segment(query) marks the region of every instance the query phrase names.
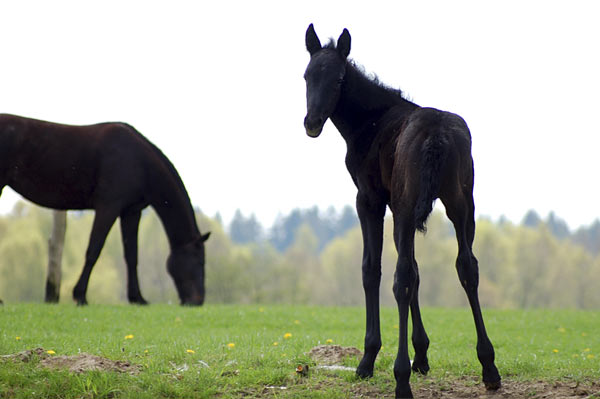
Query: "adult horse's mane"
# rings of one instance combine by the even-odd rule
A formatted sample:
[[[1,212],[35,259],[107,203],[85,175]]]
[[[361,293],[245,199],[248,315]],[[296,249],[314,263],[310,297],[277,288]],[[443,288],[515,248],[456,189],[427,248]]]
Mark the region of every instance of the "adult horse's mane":
[[[149,146],[152,150],[155,155],[161,160],[163,164],[174,178],[175,182],[177,186],[185,195],[189,200],[189,195],[181,178],[175,167],[165,154],[161,150],[142,134],[138,131],[132,126],[126,123],[120,122],[119,123],[126,127]],[[192,207],[190,206],[188,211],[194,216],[194,212]],[[195,216],[194,219],[195,222]]]

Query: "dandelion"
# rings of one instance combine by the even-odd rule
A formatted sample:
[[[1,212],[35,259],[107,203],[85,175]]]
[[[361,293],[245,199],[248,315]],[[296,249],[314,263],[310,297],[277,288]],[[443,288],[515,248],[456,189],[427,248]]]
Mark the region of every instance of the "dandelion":
[[[233,343],[229,343],[228,342],[227,347],[231,349],[235,347],[235,344]]]
[[[186,352],[192,354],[196,353],[195,352],[195,351],[191,349],[187,349]]]
[[[134,337],[134,335],[132,334],[128,334],[130,335],[127,335],[123,338],[127,340],[128,339],[133,339]]]
[[[22,339],[21,338],[20,336],[16,336],[15,338],[17,341]]]
[[[294,323],[294,324],[299,325],[300,323],[300,321],[299,320],[295,320]]]
[[[326,344],[332,344],[333,342],[333,340],[331,339],[327,339],[326,342]]]
[[[273,346],[278,346],[278,342],[276,340],[274,343],[273,341]]]
[[[566,331],[567,330],[563,327],[560,327],[556,330],[560,333],[565,333]]]
[[[592,350],[590,348],[586,348],[585,347],[584,352],[589,352]]]
[[[558,353],[560,351],[557,349],[553,349],[554,354],[555,353]]]
[[[591,354],[589,354],[585,357],[587,357],[587,359],[591,359],[595,358],[595,355]]]
[[[144,353],[149,353],[149,351],[150,350],[146,349],[145,348]]]
[[[56,353],[54,350],[47,350],[46,353],[52,355]]]
[[[292,337],[292,334],[288,332],[289,333],[285,333],[283,337],[285,338],[283,339],[288,339]]]

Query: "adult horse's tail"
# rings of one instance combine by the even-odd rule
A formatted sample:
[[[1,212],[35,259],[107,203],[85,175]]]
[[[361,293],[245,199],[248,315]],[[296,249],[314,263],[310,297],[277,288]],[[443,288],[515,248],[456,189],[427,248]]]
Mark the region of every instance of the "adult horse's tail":
[[[414,213],[416,229],[424,233],[426,229],[425,223],[433,209],[433,202],[438,198],[441,181],[442,168],[447,158],[447,152],[448,142],[443,133],[438,131],[434,133],[425,139],[422,145],[421,154],[419,195],[415,207]]]

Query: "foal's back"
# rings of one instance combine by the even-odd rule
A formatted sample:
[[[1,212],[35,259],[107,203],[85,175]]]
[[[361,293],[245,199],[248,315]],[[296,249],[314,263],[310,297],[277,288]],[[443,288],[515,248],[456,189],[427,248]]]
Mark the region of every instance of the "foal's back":
[[[65,125],[0,113],[0,187],[7,185],[26,198],[39,205],[59,209],[93,209],[98,200],[111,199],[120,196],[124,199],[140,189],[143,182],[144,160],[152,155],[151,144],[131,127],[122,123],[106,123],[84,126]]]

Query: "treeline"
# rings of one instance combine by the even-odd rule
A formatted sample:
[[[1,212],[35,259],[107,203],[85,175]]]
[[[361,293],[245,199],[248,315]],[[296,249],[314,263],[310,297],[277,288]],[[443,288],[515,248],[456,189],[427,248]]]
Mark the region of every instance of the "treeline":
[[[350,207],[338,213],[332,210],[323,212],[313,208],[280,216],[271,228],[266,229],[252,216],[236,215],[229,226],[223,226],[219,217],[209,218],[197,211],[198,224],[203,232],[213,232],[206,244],[207,255],[206,280],[208,303],[294,303],[336,305],[360,305],[364,304],[361,277],[362,237],[354,211]],[[474,250],[480,264],[480,297],[484,306],[502,308],[558,307],[567,308],[600,308],[600,295],[596,292],[600,283],[600,222],[572,233],[553,213],[544,219],[530,212],[519,226],[502,219],[496,222],[484,219],[478,221]],[[21,202],[10,215],[0,217],[0,297],[6,302],[43,301],[47,264],[47,244],[52,222],[51,211]],[[435,211],[429,219],[427,235],[417,234],[416,255],[421,276],[420,299],[424,306],[467,306],[466,298],[456,276],[454,265],[457,249],[453,228],[442,213]],[[153,211],[147,210],[143,215],[140,227],[139,275],[142,293],[149,302],[178,302],[177,294],[165,266],[168,244],[160,222]],[[113,228],[90,280],[88,299],[91,303],[126,303],[125,272],[119,229]],[[61,289],[61,301],[70,302],[72,289],[81,271],[93,216],[92,212],[69,212],[63,257],[63,283]],[[387,219],[383,252],[381,300],[384,305],[395,305],[391,287],[396,258],[392,237],[391,220]]]

